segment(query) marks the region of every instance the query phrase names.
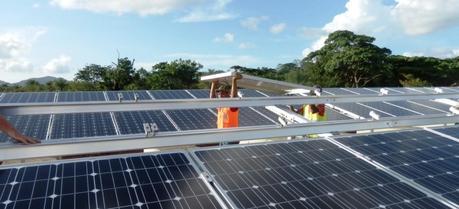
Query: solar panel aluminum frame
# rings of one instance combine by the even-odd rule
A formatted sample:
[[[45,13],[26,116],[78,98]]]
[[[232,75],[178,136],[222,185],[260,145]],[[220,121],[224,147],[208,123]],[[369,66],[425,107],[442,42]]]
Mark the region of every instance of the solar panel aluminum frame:
[[[427,188],[419,184],[391,169],[363,154],[345,145],[334,139],[339,137],[337,136],[335,137],[326,137],[326,140],[347,151],[355,156],[376,167],[380,169],[403,182],[426,194],[427,196],[432,198],[452,208],[459,208],[459,206],[453,202],[443,197],[439,194],[434,192]],[[363,134],[367,136],[381,134],[379,133],[373,133],[371,134]],[[361,136],[363,135],[358,135]]]
[[[395,95],[353,95],[310,97],[297,96],[295,97],[264,97],[242,98],[228,98],[216,100],[214,99],[171,99],[131,102],[109,102],[105,101],[87,102],[42,103],[28,103],[0,104],[0,114],[5,115],[40,114],[80,113],[87,112],[111,112],[122,111],[149,110],[196,109],[201,109],[223,107],[242,107],[261,106],[284,105],[295,105],[325,103],[367,102],[386,101],[415,100],[427,100],[447,98],[459,98],[459,93],[444,93],[442,94],[417,94]]]
[[[273,125],[220,129],[200,130],[184,131],[172,133],[158,133],[152,138],[146,138],[144,134],[138,134],[126,136],[111,136],[91,141],[90,140],[68,143],[40,144],[24,146],[19,145],[13,146],[4,146],[0,147],[0,160],[24,159],[31,158],[72,155],[94,153],[117,151],[141,149],[155,147],[163,147],[224,142],[259,139],[280,137],[299,136],[310,134],[327,133],[334,131],[346,131],[365,130],[416,126],[438,124],[454,123],[459,121],[459,115],[441,115],[434,116],[413,116],[394,118],[384,118],[380,120],[349,120],[308,123],[291,124],[286,126]]]
[[[156,152],[152,153],[126,154],[112,155],[107,156],[89,157],[75,159],[63,160],[57,160],[48,162],[36,163],[25,163],[4,165],[0,165],[0,169],[6,169],[19,168],[31,166],[37,166],[53,164],[73,163],[80,162],[91,161],[112,159],[121,158],[136,157],[152,155],[171,154],[178,153],[183,154],[190,163],[193,168],[199,175],[199,177],[204,183],[220,205],[221,205],[223,209],[228,209],[227,205],[219,195],[217,192],[209,182],[208,180],[208,176],[204,175],[200,169],[200,166],[197,165],[195,160],[190,156],[190,153],[185,150],[179,149],[175,149],[177,150],[172,150]]]

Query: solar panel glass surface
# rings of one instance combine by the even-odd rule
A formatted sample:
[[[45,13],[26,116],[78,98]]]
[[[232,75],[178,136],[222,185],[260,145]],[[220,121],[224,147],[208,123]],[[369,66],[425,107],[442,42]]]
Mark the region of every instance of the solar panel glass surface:
[[[342,143],[384,165],[406,177],[411,179],[429,189],[458,204],[459,200],[459,143],[442,137],[426,131],[406,131],[406,132],[379,134],[364,136],[347,137],[338,139]]]
[[[119,96],[121,93],[122,99],[123,100],[135,100],[136,95],[137,97],[137,99],[140,100],[151,100],[151,98],[147,92],[145,91],[107,91],[106,93],[110,101],[119,101]]]
[[[134,134],[145,133],[143,125],[145,123],[156,123],[159,129],[158,131],[161,132],[173,131],[177,131],[173,125],[162,111],[131,111],[129,112],[115,112],[114,114],[119,128],[120,134]]]
[[[20,132],[25,135],[41,140],[45,140],[47,135],[48,128],[49,122],[51,115],[17,115],[15,116],[7,116],[6,119]],[[4,134],[0,132],[0,143],[7,143],[11,142],[10,138]]]
[[[434,109],[424,106],[414,103],[406,101],[391,101],[387,103],[389,103],[402,107],[418,112],[424,114],[428,115],[429,114],[440,114],[444,113],[444,112]]]
[[[435,130],[440,132],[454,137],[459,139],[459,126],[452,126],[454,127],[449,127],[439,128],[435,129]]]
[[[112,209],[117,208],[122,209],[133,208],[144,209],[171,208],[184,209],[207,208],[223,208],[209,188],[204,182],[184,154],[178,153],[149,155],[75,162],[5,169],[0,169],[0,208],[33,209],[92,209],[101,208]]]
[[[404,116],[421,115],[412,111],[408,111],[408,110],[397,107],[383,102],[362,102],[362,104],[363,104],[390,114],[396,116]]]
[[[177,125],[181,130],[209,129],[217,127],[216,123],[217,119],[217,116],[207,109],[188,109],[186,110],[170,110],[166,111],[171,118]]]
[[[188,93],[184,90],[152,90],[154,91],[150,91],[150,92],[154,98],[155,99],[192,99],[193,97]]]
[[[79,92],[59,92],[58,95],[58,102],[76,102],[95,101],[106,101],[104,94],[102,91],[89,91],[81,92],[83,91]]]
[[[0,103],[37,103],[52,102],[54,101],[55,93],[53,92],[25,92],[23,93],[5,93],[0,99]]]
[[[230,200],[235,208],[372,208],[448,208],[439,202],[428,197],[423,193],[369,164],[338,147],[324,140],[313,140],[305,142],[275,143],[259,145],[230,147],[226,148],[199,150],[194,152],[202,165],[213,177],[216,184]]]
[[[54,118],[51,135],[51,139],[75,138],[86,137],[116,135],[116,133],[112,119],[109,113],[104,112],[102,113],[88,113],[66,114],[58,114],[54,116]]]
[[[450,110],[449,110],[451,106],[441,103],[429,100],[412,100],[412,102],[416,103],[430,107],[440,110],[444,111],[445,112],[450,112]]]
[[[364,88],[343,88],[349,91],[354,92],[361,95],[377,95],[379,94],[379,90],[376,90],[376,91]]]
[[[360,105],[356,103],[338,103],[334,104],[331,104],[339,108],[346,110],[350,112],[358,115],[365,118],[371,118],[368,114],[372,111],[376,113],[382,117],[392,117],[392,116],[376,110]]]
[[[210,94],[210,90],[208,89],[192,89],[188,90],[191,94],[197,98],[209,98]]]

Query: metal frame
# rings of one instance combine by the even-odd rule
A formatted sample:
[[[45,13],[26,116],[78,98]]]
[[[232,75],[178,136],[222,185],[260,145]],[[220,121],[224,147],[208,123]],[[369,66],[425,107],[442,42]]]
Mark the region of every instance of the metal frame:
[[[0,166],[0,171],[4,169],[19,169],[24,167],[35,166],[48,165],[53,164],[55,165],[67,163],[74,163],[78,162],[91,161],[122,158],[134,157],[147,156],[151,155],[153,156],[167,154],[179,153],[183,154],[195,171],[199,174],[199,178],[202,180],[209,190],[211,195],[214,196],[217,201],[222,207],[223,209],[227,209],[229,208],[226,202],[225,203],[219,194],[209,182],[206,175],[202,171],[188,151],[181,149],[175,149],[173,150],[164,151],[158,152],[140,153],[130,154],[123,154],[103,156],[93,157],[87,157],[75,159],[59,160],[54,161],[50,162],[32,163],[12,164],[10,165]]]
[[[311,104],[324,103],[368,102],[383,101],[416,100],[428,100],[446,98],[459,98],[459,93],[444,93],[442,94],[417,94],[395,95],[351,95],[329,96],[312,97],[294,96],[288,97],[284,96],[280,97],[230,98],[226,98],[217,100],[213,99],[184,99],[141,101],[135,102],[129,101],[121,102],[117,101],[103,102],[76,102],[54,103],[27,103],[5,104],[0,104],[0,114],[5,115],[40,114],[84,113],[85,112],[113,112],[120,111],[151,110],[192,109],[199,109],[223,107],[239,107],[262,106],[285,105]]]
[[[312,134],[335,132],[389,128],[396,128],[437,124],[454,123],[459,121],[459,115],[450,115],[438,114],[440,115],[420,116],[412,116],[393,118],[383,118],[380,120],[346,120],[308,123],[290,124],[284,127],[275,125],[221,129],[214,129],[172,132],[163,132],[157,133],[153,138],[148,138],[143,134],[85,138],[72,139],[68,139],[64,141],[58,140],[53,142],[45,141],[44,143],[25,146],[24,145],[0,146],[0,160],[7,160],[59,156],[131,150],[149,148],[214,143],[257,139],[281,137],[298,136]]]

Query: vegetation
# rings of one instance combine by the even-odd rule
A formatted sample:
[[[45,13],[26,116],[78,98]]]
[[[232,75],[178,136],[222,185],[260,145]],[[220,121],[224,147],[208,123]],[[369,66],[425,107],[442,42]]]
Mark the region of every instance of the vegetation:
[[[374,44],[375,38],[369,36],[356,34],[350,31],[336,31],[328,36],[324,46],[320,49],[311,53],[302,60],[296,60],[290,63],[279,64],[276,68],[249,68],[241,66],[230,67],[244,73],[267,78],[307,85],[319,84],[325,87],[354,87],[377,86],[454,86],[459,85],[459,57],[444,59],[432,57],[407,57],[399,55],[392,55],[391,50]],[[224,72],[212,69],[202,71],[203,65],[194,61],[181,59],[169,62],[161,62],[148,69],[134,67],[134,61],[127,58],[118,58],[116,62],[106,66],[95,64],[90,64],[84,67],[77,72],[73,81],[59,79],[42,84],[30,79],[24,86],[12,86],[4,84],[0,84],[0,91],[70,91],[93,90],[125,90],[148,89],[175,89],[208,88],[208,84],[199,82],[199,77],[203,75]]]

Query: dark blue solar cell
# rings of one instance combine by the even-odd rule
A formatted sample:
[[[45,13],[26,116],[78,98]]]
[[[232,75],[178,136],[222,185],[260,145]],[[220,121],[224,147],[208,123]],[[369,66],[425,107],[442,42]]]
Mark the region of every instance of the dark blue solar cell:
[[[423,200],[431,202],[441,208],[447,208],[447,206],[427,196],[423,193],[369,164],[340,148],[324,140],[309,141],[286,143],[275,143],[259,145],[204,149],[195,152],[198,158],[214,178],[214,182],[230,200],[233,208],[339,208],[370,208],[385,207]],[[416,208],[431,208],[430,205],[415,204]]]
[[[191,99],[193,98],[189,93],[184,90],[152,90],[154,91],[149,91],[154,98],[155,99]]]
[[[208,89],[192,89],[188,90],[194,97],[199,98],[209,98],[210,96],[210,90]]]
[[[376,91],[364,88],[342,88],[346,90],[347,90],[356,94],[365,95],[377,95],[379,94],[379,90],[376,90]]]
[[[174,126],[162,111],[133,111],[129,112],[115,112],[114,114],[121,134],[132,134],[145,133],[143,125],[145,123],[156,123],[158,127],[160,132],[175,131],[177,130]]]
[[[410,111],[382,102],[363,102],[360,104],[363,104],[390,114],[397,116],[405,116],[420,115],[420,114]]]
[[[170,110],[166,111],[171,118],[177,125],[181,130],[207,129],[216,128],[217,126],[216,122],[218,117],[208,109],[189,109],[187,110]]]
[[[356,94],[345,90],[341,88],[323,88],[323,92],[326,93],[333,95],[356,95]]]
[[[7,116],[6,119],[11,123],[12,123],[15,128],[25,135],[33,137],[40,140],[45,140],[47,135],[48,128],[49,122],[51,115],[18,115],[16,116]],[[4,134],[0,132],[0,143],[8,143],[12,140]]]
[[[367,118],[371,118],[368,114],[372,111],[379,115],[381,116],[379,117],[391,117],[391,115],[386,114],[380,111],[363,106],[356,103],[335,103],[337,104],[332,104],[332,105],[350,112],[362,117]]]
[[[444,196],[459,189],[459,183],[457,183],[459,178],[459,159],[457,153],[459,153],[459,143],[425,131],[407,131],[398,133],[369,135],[368,137],[363,136],[357,137],[340,138],[339,140],[346,145],[370,157],[374,160],[409,178],[431,190]],[[367,139],[378,139],[383,139],[379,142],[375,141],[370,141]],[[457,199],[450,199],[458,203]]]
[[[451,106],[441,103],[433,101],[427,100],[412,100],[413,103],[415,103],[419,104],[433,108],[446,112],[450,112],[450,110],[449,110]]]
[[[1,97],[0,98],[0,103],[35,103],[52,102],[54,101],[55,93],[53,92],[26,92],[22,93],[6,93]]]
[[[424,114],[440,114],[444,113],[444,112],[424,106],[414,103],[406,101],[391,101],[387,103],[389,103],[402,107],[418,112]]]
[[[102,91],[87,91],[85,92],[59,92],[58,95],[58,102],[72,102],[91,101],[106,101],[104,94]]]
[[[112,135],[116,135],[116,133],[112,119],[109,113],[79,113],[75,114],[59,114],[54,116],[53,125],[51,135],[51,139],[75,138],[82,137],[105,136]]]
[[[130,101],[135,100],[136,97],[138,101],[139,100],[150,100],[152,99],[148,93],[146,92],[148,91],[107,91],[106,93],[108,97],[109,101],[119,101],[121,95],[122,100],[125,101]]]
[[[173,205],[179,202],[189,208],[222,208],[215,195],[202,180],[196,170],[190,164],[183,153],[172,153],[170,154],[146,155],[132,157],[76,162],[48,165],[24,167],[19,169],[0,169],[0,188],[1,208],[32,208],[43,209],[60,208],[71,209],[122,208],[148,208],[145,206],[161,203]],[[29,177],[30,173],[47,167],[47,178],[41,179]],[[141,166],[153,161],[162,163],[152,167]],[[108,164],[108,170],[101,170],[101,164]],[[143,181],[139,181],[138,174],[142,174],[146,177]],[[133,160],[140,162],[139,167],[133,167]],[[111,168],[124,167],[116,171]],[[185,177],[182,173],[192,173]],[[159,173],[165,175],[157,175]]]
[[[435,129],[435,130],[440,132],[454,137],[459,138],[459,126],[455,126],[451,127],[439,128]]]
[[[250,89],[240,89],[239,91],[241,95],[242,93],[242,97],[266,97],[266,96],[256,90]]]

